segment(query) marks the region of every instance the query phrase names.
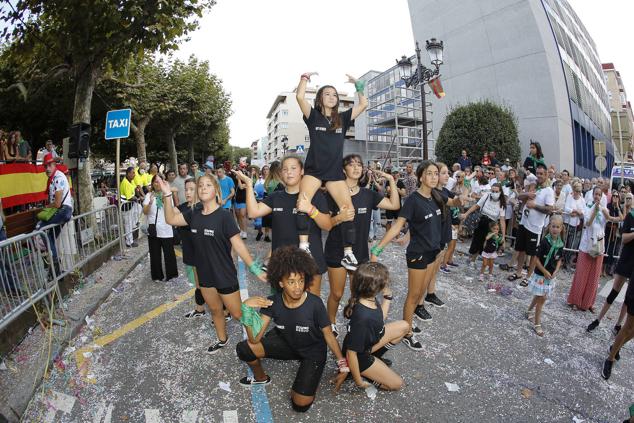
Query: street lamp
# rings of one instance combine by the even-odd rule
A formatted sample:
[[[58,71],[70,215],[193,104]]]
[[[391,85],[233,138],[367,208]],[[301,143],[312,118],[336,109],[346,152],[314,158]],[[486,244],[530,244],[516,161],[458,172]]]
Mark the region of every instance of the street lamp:
[[[407,88],[411,87],[415,88],[419,86],[421,91],[422,115],[423,149],[423,159],[427,161],[428,157],[427,119],[426,118],[426,105],[424,85],[439,74],[439,68],[443,61],[443,41],[439,41],[434,38],[426,41],[426,48],[433,68],[427,68],[422,64],[421,55],[421,51],[418,41],[416,43],[416,53],[417,61],[416,72],[413,74],[413,63],[408,57],[404,56],[399,60],[396,61],[400,71],[401,77]]]

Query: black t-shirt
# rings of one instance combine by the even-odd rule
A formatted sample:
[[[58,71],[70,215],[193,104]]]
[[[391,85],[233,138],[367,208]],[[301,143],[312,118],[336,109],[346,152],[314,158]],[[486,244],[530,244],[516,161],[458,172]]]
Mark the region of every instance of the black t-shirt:
[[[622,243],[622,248],[620,256],[619,261],[625,261],[634,260],[634,241],[627,243]],[[634,217],[631,211],[626,216],[623,223],[621,231],[623,235],[624,234],[634,232]]]
[[[551,246],[550,242],[545,237],[541,240],[538,251],[537,256],[541,263],[548,272],[552,274],[556,267],[558,262],[562,258],[563,252],[563,247],[559,248],[554,252],[549,261],[546,265],[546,258],[550,250]],[[544,276],[539,268],[535,267],[535,273],[540,276]]]
[[[231,178],[233,179],[235,187],[235,203],[242,204],[246,203],[246,188],[241,189],[239,186],[238,181],[235,175],[231,174]]]
[[[418,191],[415,191],[405,199],[405,200],[399,216],[405,218],[409,223],[411,235],[411,239],[406,251],[407,254],[421,254],[439,250],[441,245],[442,223],[442,212],[432,197],[428,198],[423,197]]]
[[[352,196],[352,201],[355,212],[355,216],[353,221],[356,233],[356,238],[352,251],[360,264],[369,260],[368,240],[372,212],[384,198],[380,193],[366,188],[361,188],[358,193]],[[339,263],[343,257],[343,240],[341,223],[330,230],[324,248],[327,263]],[[337,214],[339,209],[333,198],[328,194],[328,204],[333,216]]]
[[[352,113],[352,108],[339,114],[341,122],[341,127],[335,130],[331,130],[329,121],[324,115],[312,107],[308,118],[303,117],[309,132],[310,140],[310,146],[305,163],[305,174],[313,176],[323,181],[338,180],[345,180],[342,163],[343,151],[343,145],[346,133],[353,121],[351,117]]]
[[[183,263],[187,265],[194,266],[195,264],[195,259],[193,241],[189,225],[183,227],[177,227],[178,233],[180,237],[181,241],[182,252],[183,258]],[[184,202],[178,206],[179,211],[184,215],[187,212],[191,211],[191,207],[188,206],[187,202]],[[193,207],[196,208],[200,207],[200,204],[198,204]]]
[[[483,250],[483,252],[488,253],[492,253],[496,252],[501,244],[501,236],[499,235],[495,236],[495,235],[488,239],[485,239]]]
[[[281,292],[268,297],[273,303],[269,308],[260,308],[260,313],[270,317],[274,322],[286,341],[301,358],[316,360],[325,360],[327,348],[322,329],[331,325],[326,309],[321,299],[312,293],[306,292],[307,296],[303,304],[296,308],[288,308],[284,303]]]
[[[217,209],[209,215],[204,215],[202,207],[188,210],[183,215],[191,229],[194,251],[194,260],[199,280],[218,289],[233,287],[238,284],[237,273],[231,254],[231,245],[230,238],[241,233],[230,211],[222,208]]]
[[[262,202],[272,209],[272,250],[289,245],[299,246],[299,236],[296,225],[296,205],[299,193],[291,194],[282,189],[281,191],[276,191],[264,198]],[[310,250],[321,274],[326,272],[327,268],[324,256],[321,230],[313,219],[309,219],[309,236]],[[329,214],[329,210],[326,197],[318,190],[313,197],[312,204],[322,213]]]
[[[444,245],[448,244],[452,240],[452,230],[453,218],[449,218],[448,215],[443,222],[442,220],[442,224],[441,245],[445,246]],[[447,203],[449,199],[452,199],[457,195],[449,190],[443,186],[442,190],[438,190],[443,198],[444,202]]]
[[[370,353],[374,345],[381,339],[385,332],[383,316],[383,313],[380,307],[373,309],[366,306],[358,302],[354,307],[348,326],[348,332],[343,342],[343,350],[350,350],[359,353]]]

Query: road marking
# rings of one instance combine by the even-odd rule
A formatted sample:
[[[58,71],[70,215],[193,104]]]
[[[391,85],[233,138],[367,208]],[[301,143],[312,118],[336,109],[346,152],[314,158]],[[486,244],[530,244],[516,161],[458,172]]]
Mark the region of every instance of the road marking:
[[[272,423],[273,421],[271,410],[266,391],[265,386],[261,385],[251,387],[253,409],[257,423]],[[246,285],[246,267],[243,261],[238,258],[238,275],[240,290],[240,294],[243,301],[248,298],[248,289]],[[253,377],[252,371],[247,365],[248,372],[251,377]],[[247,338],[246,332],[243,328],[243,339]],[[237,411],[236,413],[236,423],[237,421]]]
[[[104,415],[103,423],[111,423],[113,407],[113,404],[109,404],[107,408],[106,407],[106,403],[102,403],[98,411],[93,420],[93,423],[102,423],[102,417],[103,416],[105,411],[105,417]]]
[[[67,395],[63,393],[56,391],[52,391],[52,395],[50,396],[50,400],[45,400],[45,405],[47,405],[48,410],[45,416],[44,421],[48,423],[52,423],[55,419],[57,412],[60,411],[65,414],[71,413],[73,407],[76,400],[74,396]]]
[[[237,410],[225,410],[227,411],[223,411],[223,423],[238,423],[238,419]]]
[[[160,417],[160,411],[157,409],[145,409],[144,411],[146,423],[161,423],[162,421]]]
[[[94,340],[92,344],[79,349],[75,353],[75,357],[78,369],[81,371],[85,360],[84,353],[95,351],[95,346],[99,347],[103,347],[123,336],[164,313],[174,308],[184,301],[190,298],[194,295],[195,289],[194,287],[187,292],[176,297],[174,301],[167,302],[148,312],[110,333]],[[97,381],[93,378],[88,378],[89,382],[94,383]],[[88,373],[87,368],[84,373]]]
[[[612,288],[614,283],[614,279],[607,281],[604,285],[604,286],[598,294],[602,297],[607,297],[611,291]],[[622,287],[619,293],[619,294],[615,300],[615,302],[623,303],[625,298],[625,294],[627,290],[628,284],[627,280]]]
[[[198,411],[196,410],[184,410],[182,414],[180,421],[180,423],[196,423],[196,422],[198,418]]]

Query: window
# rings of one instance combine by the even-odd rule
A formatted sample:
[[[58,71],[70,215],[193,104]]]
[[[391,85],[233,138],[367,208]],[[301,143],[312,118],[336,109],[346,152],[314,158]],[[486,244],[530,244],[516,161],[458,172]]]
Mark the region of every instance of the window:
[[[281,113],[280,111],[281,116],[288,116],[288,110],[284,110],[286,109],[282,110],[281,109]]]

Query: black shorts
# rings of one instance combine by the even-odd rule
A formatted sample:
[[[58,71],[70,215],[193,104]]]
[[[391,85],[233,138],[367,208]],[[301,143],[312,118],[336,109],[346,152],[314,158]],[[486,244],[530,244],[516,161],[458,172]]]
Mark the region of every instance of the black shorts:
[[[406,254],[407,266],[408,268],[413,269],[423,270],[433,263],[440,252],[440,250],[435,250],[430,252],[426,252],[422,254]]]
[[[400,209],[396,210],[387,210],[385,211],[385,215],[387,220],[395,220],[399,217]]]
[[[634,316],[634,284],[631,278],[628,284],[628,288],[626,292],[624,303],[625,304],[627,308],[627,312],[630,316]]]
[[[318,360],[303,358],[297,354],[293,348],[287,343],[278,329],[274,328],[267,333],[261,340],[262,345],[265,352],[265,357],[280,360],[298,360],[300,363],[292,388],[295,393],[307,396],[314,396],[316,392],[325,367],[326,359],[326,355],[324,355],[323,360]]]
[[[217,288],[216,289],[218,293],[224,295],[228,295],[238,291],[240,289],[238,284],[229,287]],[[211,286],[207,286],[199,281],[200,286],[203,288],[216,288]]]
[[[630,278],[630,277],[634,271],[634,257],[624,255],[621,251],[621,255],[618,261],[614,272],[617,274],[626,278]]]
[[[523,225],[520,225],[518,229],[515,246],[515,251],[521,252],[525,252],[529,256],[536,256],[540,239],[540,234],[535,234],[526,229]]]

